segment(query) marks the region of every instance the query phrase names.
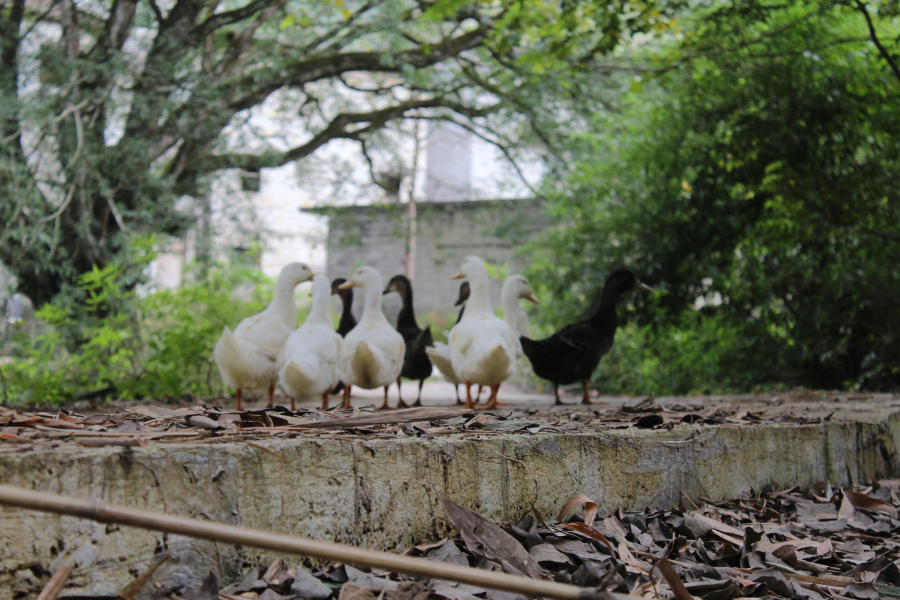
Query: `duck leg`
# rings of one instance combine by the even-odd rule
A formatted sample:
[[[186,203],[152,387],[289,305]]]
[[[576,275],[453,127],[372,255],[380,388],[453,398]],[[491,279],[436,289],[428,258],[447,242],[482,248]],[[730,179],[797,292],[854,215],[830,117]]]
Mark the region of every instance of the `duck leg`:
[[[350,409],[351,407],[350,397],[351,393],[351,385],[344,384],[344,391],[343,402],[341,406],[342,409]]]
[[[274,408],[274,400],[275,382],[269,383],[268,392],[268,401],[267,408]]]
[[[558,383],[554,382],[553,381],[555,400],[555,405],[563,405],[565,404],[561,402],[558,391],[559,386]]]
[[[295,402],[295,398],[291,397],[291,411],[294,412],[296,411]]]
[[[322,394],[322,397],[321,410],[324,411],[328,409],[329,397],[329,392],[327,391]],[[293,405],[292,408],[293,410]]]
[[[377,409],[380,410],[389,410],[390,408],[388,404],[388,395],[389,385],[385,385],[384,388],[384,399],[383,404]]]
[[[242,389],[237,387],[236,392],[236,409],[239,413],[243,411],[242,402]]]
[[[501,384],[490,385],[491,392],[487,404],[482,407],[484,409],[495,409],[501,404],[497,398],[497,394]]]
[[[421,394],[425,379],[421,379],[423,380],[419,380],[418,393],[416,402],[411,406],[415,407],[419,407],[423,406],[421,400]]]
[[[583,386],[583,397],[582,404],[590,405],[593,404],[590,399],[589,383],[589,379],[582,380]]]
[[[398,403],[397,408],[408,408],[409,406],[402,399],[402,395],[401,380],[399,376],[397,380],[398,396]]]
[[[466,397],[465,408],[469,409],[473,409],[475,405],[474,404],[472,399],[471,390],[471,382],[465,381],[466,391]]]
[[[456,405],[463,405],[464,403],[461,399],[459,394],[459,390],[458,385],[460,384],[454,384],[454,388],[456,395]]]

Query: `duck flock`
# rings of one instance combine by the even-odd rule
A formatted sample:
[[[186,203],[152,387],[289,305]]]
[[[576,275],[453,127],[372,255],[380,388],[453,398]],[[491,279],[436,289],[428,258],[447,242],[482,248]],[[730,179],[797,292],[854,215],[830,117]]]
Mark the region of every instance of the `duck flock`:
[[[283,269],[278,278],[273,299],[264,311],[241,321],[233,332],[226,326],[213,351],[223,381],[236,390],[237,410],[243,410],[241,402],[243,390],[268,389],[268,407],[273,407],[276,384],[291,398],[291,410],[298,401],[320,398],[323,411],[328,408],[330,395],[343,393],[343,408],[349,408],[352,385],[366,389],[384,388],[384,401],[380,409],[388,409],[388,387],[402,378],[419,381],[419,394],[413,406],[421,406],[422,386],[435,367],[454,385],[465,384],[467,408],[496,408],[498,387],[515,372],[516,360],[524,354],[530,361],[536,375],[553,383],[556,403],[561,404],[557,387],[582,381],[584,403],[591,404],[588,383],[594,370],[612,345],[617,325],[616,304],[620,295],[628,290],[651,291],[628,270],[617,270],[607,278],[598,309],[589,319],[565,326],[544,340],[530,340],[527,315],[518,302],[523,299],[540,304],[523,275],[508,276],[501,291],[502,319],[496,316],[489,297],[489,278],[483,259],[469,255],[453,278],[464,279],[456,305],[463,305],[446,343],[434,342],[429,328],[421,329],[416,322],[411,281],[403,275],[394,276],[384,288],[382,276],[372,267],[359,267],[349,279],[328,280],[325,274],[314,274],[308,265],[294,262]],[[312,307],[303,325],[296,328],[295,286],[312,279]],[[394,329],[382,311],[382,295],[397,292],[404,302]],[[340,295],[344,310],[336,331],[328,310],[331,294]],[[364,296],[363,314],[357,323],[351,312],[354,288],[360,288]],[[471,390],[473,384],[491,388],[487,404],[476,407]],[[396,408],[408,406],[401,397]]]

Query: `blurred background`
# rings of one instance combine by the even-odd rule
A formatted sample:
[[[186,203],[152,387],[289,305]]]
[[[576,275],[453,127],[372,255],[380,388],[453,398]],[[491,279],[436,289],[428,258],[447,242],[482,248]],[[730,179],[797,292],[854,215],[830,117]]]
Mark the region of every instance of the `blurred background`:
[[[524,273],[543,304],[528,307],[533,337],[541,337],[590,312],[609,272],[628,267],[655,292],[624,297],[616,343],[595,374],[594,387],[607,394],[643,395],[760,392],[793,388],[890,391],[900,389],[900,16],[898,4],[874,0],[782,2],[771,0],[649,1],[618,0],[418,1],[6,0],[0,12],[0,402],[47,404],[81,399],[210,396],[226,393],[211,355],[220,331],[266,306],[280,268],[299,260],[336,279],[367,263],[387,278],[402,272],[414,282],[416,314],[442,341],[455,320],[458,286],[448,278],[467,254],[480,255],[491,265],[495,304],[505,275]],[[540,388],[523,361],[517,384]],[[308,306],[307,285],[296,288],[301,320]],[[385,311],[395,319],[401,298],[385,295]]]

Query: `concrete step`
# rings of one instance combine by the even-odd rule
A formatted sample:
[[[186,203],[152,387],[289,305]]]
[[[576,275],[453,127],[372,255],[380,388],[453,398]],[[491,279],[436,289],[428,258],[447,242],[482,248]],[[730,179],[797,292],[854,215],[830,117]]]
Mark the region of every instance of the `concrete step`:
[[[278,532],[331,540],[378,549],[401,549],[443,536],[447,526],[436,492],[443,492],[453,500],[492,519],[514,521],[534,506],[545,518],[553,518],[567,498],[580,491],[598,502],[600,516],[621,508],[671,507],[689,498],[718,500],[748,494],[755,490],[806,486],[826,479],[837,487],[900,474],[900,398],[886,395],[858,397],[830,394],[810,395],[772,400],[772,396],[725,398],[660,398],[660,404],[772,413],[784,412],[824,419],[818,423],[763,423],[756,425],[679,425],[663,430],[620,429],[564,434],[468,434],[432,438],[376,439],[337,433],[329,439],[254,439],[240,442],[192,443],[166,442],[131,448],[86,448],[68,443],[30,453],[0,453],[0,479],[4,484]],[[12,600],[18,593],[34,594],[61,560],[78,549],[82,566],[76,570],[67,593],[111,594],[133,578],[154,555],[166,551],[171,558],[155,579],[167,581],[214,569],[226,582],[237,576],[242,564],[273,558],[259,552],[23,510],[0,508],[0,600]],[[562,406],[560,415],[588,409]],[[634,403],[634,399],[605,399],[610,403]]]

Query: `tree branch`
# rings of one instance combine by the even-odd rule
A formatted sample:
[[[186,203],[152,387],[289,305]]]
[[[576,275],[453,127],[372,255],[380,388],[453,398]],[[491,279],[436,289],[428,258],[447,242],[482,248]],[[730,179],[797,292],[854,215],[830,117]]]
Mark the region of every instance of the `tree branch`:
[[[523,173],[507,147],[498,141],[488,137],[471,125],[451,118],[441,117],[427,117],[422,116],[413,118],[420,120],[432,121],[434,120],[451,122],[468,131],[477,137],[497,148],[504,156],[515,171],[521,181],[535,197],[540,197],[539,191],[532,186],[525,177]]]
[[[227,25],[241,21],[250,17],[273,4],[272,0],[255,0],[244,6],[230,11],[214,14],[201,23],[194,27],[191,31],[191,35],[198,39],[206,36],[215,30]]]
[[[900,82],[900,69],[886,48],[882,44],[879,39],[870,15],[864,3],[860,0],[856,0],[856,6],[865,18],[868,28],[870,37],[882,56],[891,68],[896,79]]]
[[[399,73],[404,64],[420,69],[432,66],[479,45],[487,34],[488,29],[484,26],[462,35],[452,38],[443,43],[430,48],[428,53],[421,49],[404,51],[397,54],[391,64],[386,64],[384,52],[349,52],[315,57],[299,61],[283,69],[284,74],[272,78],[260,77],[260,72],[252,71],[247,73],[239,80],[228,85],[233,89],[251,91],[229,102],[229,108],[236,111],[244,110],[256,105],[278,89],[287,86],[299,87],[309,83],[337,76],[350,71],[365,71],[375,73]],[[253,85],[262,79],[267,82],[261,86]]]
[[[341,113],[334,117],[328,125],[305,143],[283,152],[259,154],[238,154],[204,155],[188,162],[187,167],[191,170],[204,173],[227,168],[238,168],[254,171],[264,168],[274,168],[304,158],[330,141],[336,139],[345,139],[361,141],[369,134],[382,128],[390,121],[402,118],[412,111],[434,108],[448,108],[471,118],[487,116],[495,107],[480,109],[470,108],[444,98],[439,97],[423,100],[411,100],[386,108],[363,113]],[[352,125],[366,124],[354,129]]]
[[[151,10],[156,18],[158,24],[162,24],[164,17],[160,8],[155,0],[148,0]]]
[[[375,2],[369,1],[342,23],[334,27],[305,46],[302,52],[311,52],[327,41],[337,38],[338,34],[342,31],[353,25],[357,21],[359,17],[370,10],[375,4]]]

